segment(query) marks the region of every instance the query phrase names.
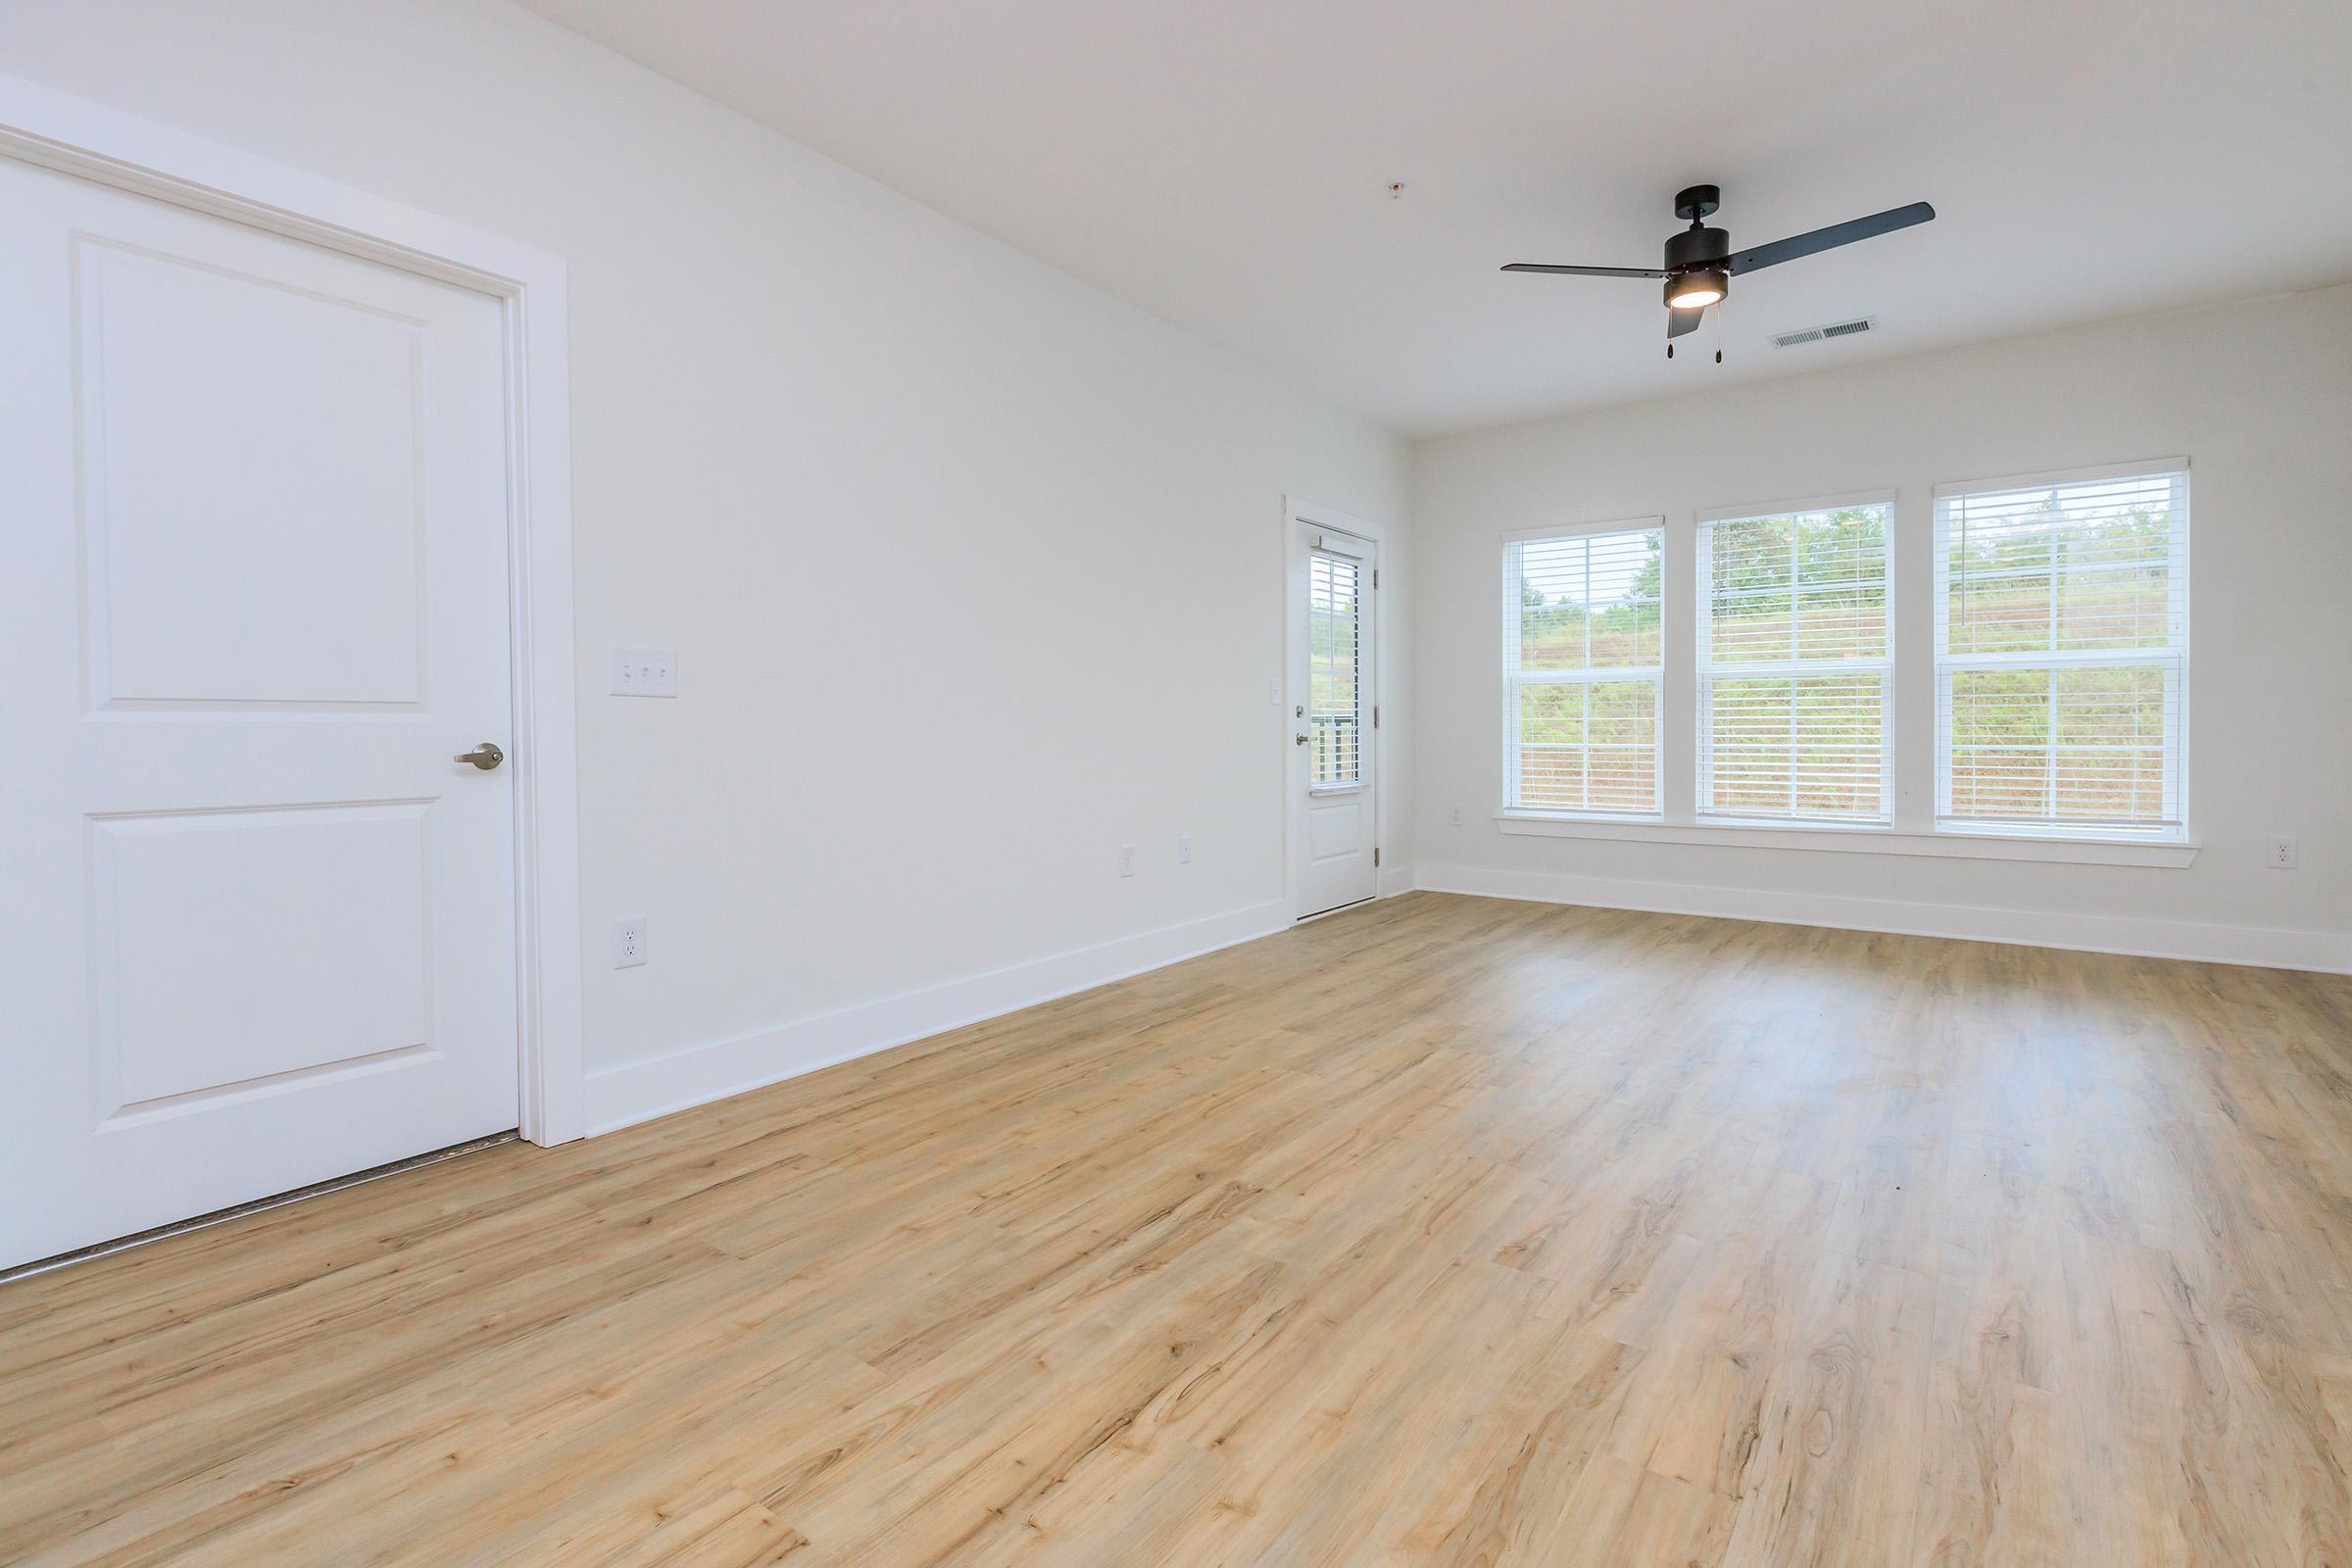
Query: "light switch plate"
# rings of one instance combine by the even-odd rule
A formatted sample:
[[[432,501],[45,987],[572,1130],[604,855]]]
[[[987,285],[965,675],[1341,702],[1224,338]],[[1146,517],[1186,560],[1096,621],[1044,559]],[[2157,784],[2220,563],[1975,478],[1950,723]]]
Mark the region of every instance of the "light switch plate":
[[[645,697],[674,697],[676,693],[676,658],[673,650],[639,646],[616,646],[612,650],[611,688],[612,694]]]

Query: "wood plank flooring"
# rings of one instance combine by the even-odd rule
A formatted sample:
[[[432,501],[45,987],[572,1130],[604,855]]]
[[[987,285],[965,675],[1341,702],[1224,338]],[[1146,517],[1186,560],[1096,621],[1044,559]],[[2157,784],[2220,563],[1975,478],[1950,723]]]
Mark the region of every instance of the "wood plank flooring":
[[[2352,980],[1420,894],[566,1150],[510,1147],[0,1289],[0,1562],[147,1564],[1421,1565],[2347,1565],[2352,1549]]]

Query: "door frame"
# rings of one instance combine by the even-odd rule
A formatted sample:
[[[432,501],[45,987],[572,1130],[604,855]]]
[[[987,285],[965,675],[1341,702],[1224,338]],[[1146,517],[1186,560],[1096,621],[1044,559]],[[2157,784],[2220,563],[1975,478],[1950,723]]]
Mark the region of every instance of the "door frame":
[[[1376,710],[1381,707],[1386,645],[1385,603],[1378,576],[1388,553],[1387,529],[1381,524],[1292,495],[1284,496],[1281,588],[1284,660],[1277,729],[1282,798],[1283,847],[1283,902],[1295,923],[1305,917],[1299,906],[1304,894],[1296,859],[1303,837],[1304,792],[1297,786],[1294,710],[1307,698],[1299,683],[1305,658],[1303,615],[1292,601],[1292,584],[1305,568],[1307,552],[1303,531],[1312,526],[1371,543],[1376,553],[1372,605],[1373,659],[1370,662],[1370,704]],[[1364,733],[1365,754],[1374,780],[1375,802],[1374,832],[1376,860],[1373,898],[1379,898],[1384,873],[1378,862],[1388,810],[1383,750],[1384,731],[1377,715]]]
[[[553,1146],[585,1132],[571,514],[565,263],[561,258],[6,74],[0,74],[0,157],[75,176],[468,289],[497,300],[503,308],[507,373],[509,622],[512,681],[519,1131],[531,1143]]]

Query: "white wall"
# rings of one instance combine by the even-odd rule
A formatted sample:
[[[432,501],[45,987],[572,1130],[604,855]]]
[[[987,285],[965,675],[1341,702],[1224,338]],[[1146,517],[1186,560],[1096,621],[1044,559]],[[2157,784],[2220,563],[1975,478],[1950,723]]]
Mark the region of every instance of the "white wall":
[[[2184,313],[2117,321],[1428,442],[1415,449],[1416,825],[1421,884],[1603,903],[2352,968],[2352,287]],[[1499,536],[1508,529],[1665,514],[1685,582],[1696,511],[1894,487],[1899,567],[1927,565],[1933,484],[2181,455],[2192,465],[2190,830],[2204,850],[2183,869],[2033,863],[1502,835],[1493,819],[1500,798]],[[1932,659],[1932,596],[1919,574],[1898,582],[1898,648]],[[1934,740],[1917,722],[1896,741],[1915,793],[1928,787]],[[2300,869],[2266,869],[2263,841],[2276,832],[2300,839]],[[1933,688],[1915,657],[1913,691]]]
[[[1282,724],[1266,689],[1281,667],[1282,498],[1288,491],[1390,523],[1403,555],[1404,447],[1371,426],[499,0],[9,0],[0,69],[557,253],[569,261],[587,1018],[592,1122],[636,1115],[1269,926],[1280,918]],[[679,701],[619,700],[603,694],[605,649],[618,641],[677,648]],[[650,916],[652,962],[617,974],[608,962],[612,919]],[[1115,877],[1117,844],[1141,846],[1139,874]],[[1394,637],[1392,698],[1402,698],[1403,637]],[[1176,865],[1175,836],[1190,832],[1195,863]]]

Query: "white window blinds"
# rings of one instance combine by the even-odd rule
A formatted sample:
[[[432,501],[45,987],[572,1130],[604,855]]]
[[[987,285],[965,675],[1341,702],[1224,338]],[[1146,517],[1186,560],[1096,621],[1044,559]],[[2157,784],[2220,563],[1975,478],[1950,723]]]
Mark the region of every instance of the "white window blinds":
[[[1889,503],[1874,502],[1703,521],[1698,528],[1698,813],[1703,817],[1886,822],[1890,811],[1888,719],[1891,697],[1888,587]]]
[[[2013,826],[2062,833],[2142,832],[2171,837],[2181,830],[2187,619],[2187,475],[2183,465],[2162,470],[1996,488],[1938,490],[1936,503],[1939,819],[1951,826]]]
[[[1362,783],[1362,731],[1360,604],[1362,567],[1354,558],[1317,550],[1310,552],[1307,616],[1309,671],[1308,715],[1311,749],[1311,786],[1318,789],[1349,788]]]
[[[1661,701],[1662,524],[1516,541],[1505,545],[1505,788],[1507,808],[1654,817],[1660,810],[1658,723]]]

